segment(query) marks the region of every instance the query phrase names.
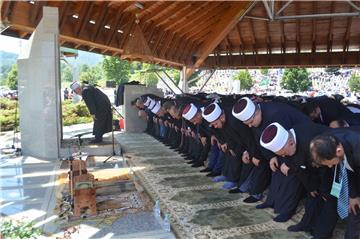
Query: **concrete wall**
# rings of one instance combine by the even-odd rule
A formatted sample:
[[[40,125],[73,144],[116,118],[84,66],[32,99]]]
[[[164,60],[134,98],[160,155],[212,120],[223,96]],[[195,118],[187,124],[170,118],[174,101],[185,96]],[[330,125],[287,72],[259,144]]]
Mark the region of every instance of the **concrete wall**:
[[[59,34],[58,29],[58,8],[43,7],[43,17],[27,44],[20,54],[18,61],[18,74],[19,80],[18,84],[19,94],[20,118],[21,141],[22,151],[24,155],[39,157],[44,158],[55,159],[59,157],[60,140],[61,136],[60,98],[59,47],[58,38]]]
[[[156,88],[143,86],[133,85],[127,85],[125,86],[124,95],[124,103],[123,107],[124,109],[125,127],[125,131],[130,132],[143,132],[146,128],[146,122],[140,118],[138,116],[138,110],[131,107],[131,101],[140,96],[144,94],[154,94],[163,97],[163,92],[160,90]]]

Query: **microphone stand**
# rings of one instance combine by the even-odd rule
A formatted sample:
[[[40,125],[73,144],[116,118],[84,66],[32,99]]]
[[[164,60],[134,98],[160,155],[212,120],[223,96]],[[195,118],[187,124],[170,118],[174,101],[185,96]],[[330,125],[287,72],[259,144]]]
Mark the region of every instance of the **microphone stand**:
[[[112,122],[112,155],[111,155],[106,159],[103,161],[104,164],[110,159],[114,156],[116,155],[115,149],[114,134],[114,124],[113,117],[111,118]],[[112,113],[113,111],[117,112],[118,115],[122,118],[124,118],[118,110],[112,105],[111,104]],[[113,113],[112,114],[113,116]]]

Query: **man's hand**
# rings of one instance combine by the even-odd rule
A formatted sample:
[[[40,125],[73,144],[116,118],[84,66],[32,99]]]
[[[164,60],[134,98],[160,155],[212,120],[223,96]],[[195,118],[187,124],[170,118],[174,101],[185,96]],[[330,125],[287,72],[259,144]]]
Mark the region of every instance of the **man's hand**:
[[[258,167],[260,163],[260,160],[254,157],[252,159],[253,164]]]
[[[228,147],[229,146],[225,143],[226,144],[222,144],[221,147],[222,151],[225,152],[227,151]]]
[[[357,215],[357,211],[360,210],[360,197],[355,197],[357,198],[350,198],[349,207],[349,211],[355,215]]]
[[[271,171],[272,170],[274,173],[278,168],[278,162],[277,157],[273,157],[273,159],[272,157],[269,164],[270,164]]]
[[[281,172],[286,176],[288,176],[288,173],[290,169],[285,163],[283,163],[280,168]]]
[[[93,114],[91,115],[94,121],[96,120],[96,116]]]
[[[310,195],[315,198],[316,197],[319,195],[317,191],[313,191],[309,193],[311,194]]]
[[[246,151],[244,151],[242,155],[242,159],[243,163],[248,164],[250,163],[249,153]]]
[[[201,137],[200,140],[201,138],[201,142],[204,147],[206,143],[206,137]]]
[[[214,144],[218,141],[217,140],[215,136],[211,136],[211,145],[216,145]]]

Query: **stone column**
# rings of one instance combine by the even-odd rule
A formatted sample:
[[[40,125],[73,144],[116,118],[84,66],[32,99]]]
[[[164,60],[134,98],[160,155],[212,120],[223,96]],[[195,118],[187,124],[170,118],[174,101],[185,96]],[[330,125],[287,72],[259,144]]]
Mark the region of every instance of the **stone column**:
[[[20,115],[20,124],[22,153],[25,155],[51,159],[57,159],[59,156],[59,152],[61,136],[60,85],[60,78],[59,67],[60,63],[59,52],[58,8],[48,7],[43,7],[43,17],[33,33],[27,44],[22,50],[17,62],[18,66],[18,81]]]

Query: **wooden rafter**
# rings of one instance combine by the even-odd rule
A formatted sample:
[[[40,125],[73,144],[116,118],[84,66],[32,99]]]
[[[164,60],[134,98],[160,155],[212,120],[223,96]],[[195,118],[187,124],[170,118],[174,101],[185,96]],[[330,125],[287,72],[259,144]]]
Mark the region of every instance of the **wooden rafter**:
[[[216,9],[216,12],[212,12],[212,13],[203,18],[201,23],[194,24],[192,27],[190,27],[184,31],[181,32],[181,36],[187,36],[188,39],[190,39],[197,35],[201,34],[201,33],[210,29],[212,25],[216,24],[216,22],[218,22],[221,17],[221,15],[220,13],[225,10],[226,10],[226,5],[224,8],[220,8]]]
[[[203,9],[195,14],[194,13],[194,17],[189,20],[184,24],[177,26],[176,27],[174,31],[174,32],[181,33],[186,30],[188,30],[191,26],[195,26],[199,24],[199,22],[202,22],[208,13],[209,14],[214,15],[214,11],[218,12],[217,11],[217,7],[220,7],[218,6],[225,3],[218,2],[216,3],[214,3],[209,7],[205,9]],[[210,4],[208,3],[207,3],[208,5]]]
[[[242,39],[242,35],[241,31],[240,26],[241,23],[239,22],[236,26],[237,34],[238,32],[239,42],[239,53],[244,54],[244,48],[243,44],[244,44]]]
[[[42,11],[42,7],[46,5],[47,3],[47,1],[36,1],[33,6],[34,10],[33,8],[33,13],[30,18],[30,21],[32,25],[36,26],[38,22],[40,19],[40,14]]]
[[[160,50],[157,55],[161,58],[163,58],[165,53],[167,50],[174,36],[174,34],[173,33],[169,31],[168,33],[167,31],[167,36],[164,41],[164,45]]]
[[[103,28],[105,23],[106,17],[108,14],[110,8],[106,7],[107,8],[102,8],[102,9],[98,17],[95,22],[96,28],[96,30],[94,30],[92,36],[91,35],[91,40],[94,41],[96,40],[99,34]],[[111,26],[115,28],[115,25]]]
[[[153,10],[157,7],[163,3],[160,1],[156,1],[152,2],[147,2],[143,4],[146,4],[144,9],[139,13],[138,14],[138,18],[141,19],[144,15],[149,14],[151,14]]]
[[[63,30],[64,26],[69,15],[68,13],[69,7],[70,9],[71,2],[67,1],[65,1],[63,7],[60,8],[60,17],[59,22],[60,20],[59,28],[60,32]]]
[[[299,53],[300,53],[301,49],[300,44],[301,39],[299,38],[301,38],[300,31],[300,20],[298,19],[296,19],[296,52]],[[296,4],[295,7],[296,15],[300,14],[299,13],[299,4]]]
[[[174,6],[173,9],[171,9],[166,12],[161,16],[156,19],[156,23],[158,27],[171,20],[175,18],[177,14],[185,8],[188,9],[188,5],[191,5],[186,3],[181,2],[177,2],[177,5]]]
[[[270,54],[271,54],[272,51],[271,40],[269,29],[269,23],[264,21],[266,34],[266,39],[267,49],[267,53]]]
[[[327,50],[328,52],[332,51],[333,32],[334,18],[330,18],[330,22],[328,32],[328,37]],[[331,13],[335,12],[334,11],[335,3],[334,1],[331,1],[331,8],[330,6],[331,10]]]
[[[90,17],[91,11],[93,7],[93,2],[83,2],[83,6],[81,11],[79,15],[80,23],[79,25],[78,23],[78,27],[75,31],[75,36],[79,37],[83,31],[85,27],[88,23]]]
[[[163,14],[170,9],[174,7],[174,3],[171,3],[171,2],[165,6],[162,5],[157,8],[157,9],[152,12],[152,14],[148,14],[139,20],[145,22],[150,21],[157,18]]]
[[[349,46],[350,32],[351,27],[352,23],[352,18],[348,17],[347,22],[346,31],[344,36],[344,40],[343,51],[348,51]]]
[[[159,46],[161,46],[161,42],[162,42],[165,36],[165,32],[163,31],[162,30],[159,34],[159,36],[157,40],[152,49],[152,51],[155,55],[158,50]]]
[[[190,10],[186,11],[181,14],[180,12],[177,20],[165,25],[164,28],[165,31],[172,29],[176,29],[186,22],[187,19],[188,21],[190,17],[194,15],[195,16],[197,16],[196,13],[201,11],[206,4],[207,6],[207,2],[198,2],[189,4],[191,6]]]
[[[251,39],[253,48],[253,53],[257,54],[258,50],[257,51],[257,46],[254,30],[254,26],[253,21],[252,19],[248,19],[249,26]]]
[[[107,45],[110,45],[113,40],[115,35],[116,35],[117,31],[120,27],[122,23],[125,18],[125,15],[127,14],[117,14],[117,15],[113,23],[115,27],[114,26],[111,30],[110,28],[110,38],[109,36],[106,42]]]
[[[199,56],[194,64],[194,68],[187,70],[186,75],[186,79],[194,72],[195,68],[199,67],[213,50],[234,27],[237,24],[240,17],[250,5],[249,2],[231,2],[228,10],[224,12],[223,17],[216,26],[213,26],[213,32],[209,36],[208,40],[203,43],[200,49],[197,54]]]
[[[129,21],[128,26],[124,32],[121,40],[119,44],[119,48],[122,49],[124,45],[132,31],[136,23],[135,22],[135,17],[131,17],[131,19]]]
[[[312,19],[312,53],[315,53],[316,51],[316,41],[317,33],[316,35],[317,29],[316,19]],[[315,0],[312,5],[313,11],[313,13],[317,13],[317,3]]]

